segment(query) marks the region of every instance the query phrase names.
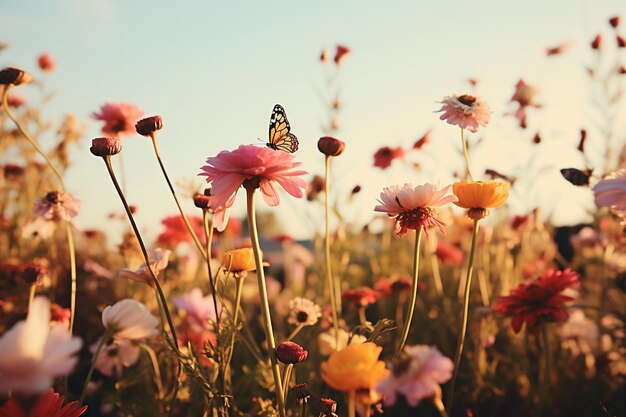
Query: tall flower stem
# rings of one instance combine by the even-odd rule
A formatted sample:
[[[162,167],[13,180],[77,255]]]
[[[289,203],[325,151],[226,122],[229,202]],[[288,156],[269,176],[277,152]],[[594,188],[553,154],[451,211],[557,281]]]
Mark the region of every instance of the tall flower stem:
[[[183,210],[167,173],[161,158],[156,141],[156,136],[154,132],[150,136],[152,140],[154,151],[162,172],[166,180],[168,186],[173,197],[187,229],[192,237],[195,244],[199,251],[208,263],[210,258],[210,253],[207,253],[200,242],[190,223]]]
[[[336,293],[336,286],[332,275],[331,258],[330,241],[329,218],[329,179],[330,163],[331,157],[327,156],[325,158],[325,240],[325,252],[326,272],[327,282],[330,300],[332,314],[333,324],[335,331],[336,344],[338,347],[339,329],[339,315],[338,311],[341,303],[341,295]]]
[[[213,236],[213,225],[212,218],[209,218],[208,210],[203,210],[203,221],[206,243],[206,252],[207,256],[205,256],[210,284],[213,295],[213,304],[215,312],[217,329],[219,332],[220,324],[220,317],[218,308],[217,303],[217,288],[212,270],[210,252],[211,254],[211,248]]]
[[[121,200],[141,249],[145,261],[152,278],[154,286],[157,292],[157,296],[160,300],[160,305],[166,317],[172,337],[173,349],[178,351],[178,340],[169,310],[165,296],[153,269],[150,265],[150,261],[147,250],[128,204],[121,188],[115,176],[109,155],[102,158],[103,159],[115,188]]]
[[[544,360],[543,379],[542,384],[540,390],[539,409],[538,416],[541,417],[543,414],[544,405],[547,391],[550,384],[551,373],[552,363],[552,357],[550,343],[547,326],[545,324],[542,329],[542,334],[544,354]]]
[[[473,271],[473,266],[478,232],[479,224],[479,220],[474,220],[469,260],[465,285],[464,296],[463,316],[459,328],[458,339],[455,356],[455,363],[453,375],[447,395],[446,405],[445,409],[449,410],[449,414],[452,415],[452,410],[456,380],[458,375],[463,352],[464,348],[468,321],[470,301],[470,294]]]
[[[348,392],[348,417],[356,417],[356,392],[357,391],[353,390]]]
[[[255,188],[251,187],[246,187],[247,197],[247,216],[251,239],[255,260],[261,303],[262,315],[265,334],[267,341],[273,376],[279,412],[280,417],[286,417],[286,413],[285,408],[280,370],[275,353],[276,345],[273,332],[267,291],[257,228],[255,208]]]
[[[145,343],[139,343],[138,346],[145,351],[149,358],[150,358],[153,369],[159,397],[159,399],[164,399],[165,396],[164,389],[162,382],[162,379],[157,357],[154,351],[150,346]]]
[[[16,126],[18,130],[45,160],[50,169],[51,169],[57,178],[59,182],[60,187],[63,192],[65,192],[65,188],[61,173],[43,150],[38,144],[25,130],[17,120],[11,112],[7,102],[8,94],[11,85],[7,85],[4,90],[2,98],[2,102],[6,113]]]
[[[70,261],[71,288],[70,309],[70,324],[69,329],[71,335],[73,333],[73,329],[75,317],[76,303],[77,281],[76,265],[75,248],[73,234],[70,221],[65,221],[66,228],[66,232],[67,236]]]
[[[36,292],[36,283],[34,283],[30,285],[29,291],[28,308],[27,312],[31,312],[30,311]]]
[[[108,342],[110,337],[108,330],[101,338],[97,346],[96,350],[92,359],[90,367],[85,381],[82,390],[79,400],[79,402],[82,406],[87,391],[87,388],[91,379],[98,358],[101,352],[104,347]]]
[[[466,164],[466,170],[467,174],[472,181],[474,180],[471,171],[468,148],[466,138],[465,140],[464,130],[465,129],[461,128],[461,137],[463,152]]]
[[[304,328],[305,324],[303,323],[299,323],[296,327],[288,336],[286,340],[286,341],[290,341]]]
[[[283,389],[283,396],[285,404],[287,403],[289,389],[289,385],[294,365],[293,364],[289,364],[287,365],[286,365],[284,370]]]
[[[422,232],[422,228],[416,229],[415,247],[413,261],[413,272],[412,289],[407,311],[403,325],[402,334],[395,356],[398,356],[402,351],[405,345],[410,329],[414,313],[418,290],[419,278],[419,267],[420,251]]]
[[[432,234],[429,238],[430,248],[431,249],[430,254],[431,267],[433,275],[433,278],[438,297],[439,295],[441,298],[444,294],[443,286],[439,264],[436,251],[437,251],[437,238]]]

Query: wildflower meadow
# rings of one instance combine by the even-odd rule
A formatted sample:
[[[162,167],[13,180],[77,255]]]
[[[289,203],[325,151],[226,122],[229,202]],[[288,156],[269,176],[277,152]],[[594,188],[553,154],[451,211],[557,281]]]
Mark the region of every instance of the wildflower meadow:
[[[251,122],[232,107],[227,120],[170,118],[140,95],[129,101],[97,96],[99,106],[51,120],[47,114],[67,90],[50,91],[49,78],[66,70],[44,38],[37,41],[46,52],[20,63],[19,42],[0,45],[0,417],[157,416],[237,417],[241,416],[318,417],[431,416],[456,417],[545,416],[626,416],[626,105],[622,95],[626,86],[626,35],[620,14],[593,21],[595,35],[578,48],[587,59],[579,71],[595,93],[589,119],[566,118],[577,134],[565,146],[544,147],[563,131],[544,127],[544,114],[561,103],[541,96],[550,86],[513,76],[504,104],[481,95],[481,86],[491,81],[469,78],[442,91],[426,112],[410,116],[422,126],[409,141],[377,136],[373,153],[351,130],[350,106],[377,106],[351,101],[349,87],[360,48],[337,42],[309,51],[311,72],[323,74],[317,90],[323,110],[309,115],[317,136],[299,134],[305,115],[297,101],[283,102],[280,91],[264,99],[258,138],[241,136],[237,129]],[[565,41],[537,51],[546,65],[562,66],[571,44]],[[489,144],[490,129],[498,130],[501,142],[522,140],[526,150],[505,157]],[[169,134],[176,125],[204,132],[204,149]],[[147,79],[158,46],[141,46]],[[560,221],[550,205],[565,204],[567,214],[578,208],[574,221]],[[557,202],[545,191],[553,179],[566,197]],[[186,69],[183,55],[179,72],[161,83],[183,83]],[[213,124],[227,125],[232,138],[211,136]],[[113,85],[121,74],[90,82]],[[152,222],[150,214],[166,207],[169,213]],[[574,163],[561,163],[560,154],[574,155]],[[90,171],[73,168],[80,157]],[[288,57],[276,50],[276,65]],[[205,94],[192,88],[185,95]],[[375,123],[386,125],[384,114]],[[183,164],[175,158],[185,151]]]

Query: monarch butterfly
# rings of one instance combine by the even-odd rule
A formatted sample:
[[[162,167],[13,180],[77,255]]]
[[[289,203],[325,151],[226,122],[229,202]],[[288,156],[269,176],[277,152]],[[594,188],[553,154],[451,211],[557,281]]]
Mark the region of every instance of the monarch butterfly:
[[[266,144],[266,146],[274,150],[278,150],[289,153],[294,153],[298,148],[299,143],[297,138],[294,134],[290,133],[290,125],[287,119],[284,108],[280,104],[276,104],[271,115],[269,127],[269,140]]]

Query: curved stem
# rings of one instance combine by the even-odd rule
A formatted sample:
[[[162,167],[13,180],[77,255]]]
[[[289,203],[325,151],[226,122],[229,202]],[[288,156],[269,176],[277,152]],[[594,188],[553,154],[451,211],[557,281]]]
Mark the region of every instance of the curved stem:
[[[419,269],[420,249],[422,233],[422,228],[416,229],[415,247],[413,261],[413,272],[412,291],[408,306],[408,311],[405,317],[403,326],[401,339],[396,352],[395,356],[398,356],[402,351],[407,340],[411,325],[417,298],[419,279]]]
[[[156,355],[154,351],[150,346],[145,343],[138,343],[138,346],[144,350],[150,358],[152,365],[154,373],[155,379],[155,383],[156,383],[159,395],[159,399],[164,399],[164,390],[162,382],[162,379],[158,362]]]
[[[246,188],[247,194],[247,211],[248,223],[255,260],[261,304],[263,322],[265,334],[267,341],[273,376],[280,417],[286,417],[286,415],[280,371],[275,353],[276,345],[273,333],[269,303],[262,261],[262,258],[257,229],[254,198],[255,192],[255,188]]]
[[[75,317],[76,303],[77,281],[76,266],[75,247],[74,242],[73,235],[70,222],[66,222],[66,230],[68,243],[68,247],[70,259],[71,288],[70,311],[70,325],[69,330],[71,335],[73,333],[73,329]]]
[[[328,287],[332,314],[333,324],[335,331],[336,346],[339,346],[339,314],[338,312],[341,301],[341,295],[336,294],[335,289],[335,284],[332,276],[330,242],[329,219],[329,183],[330,157],[326,155],[325,160],[325,251],[326,273]]]
[[[199,240],[183,210],[165,168],[160,155],[157,145],[156,139],[156,135],[152,132],[151,137],[155,154],[159,164],[162,172],[166,180],[168,186],[173,197],[187,229],[192,237],[195,244],[198,249],[207,262],[210,258],[210,253],[205,252]]]
[[[464,133],[464,129],[461,128],[461,137],[463,152],[466,164],[466,170],[468,177],[469,175],[470,180],[474,181],[471,171],[468,148]]]
[[[59,182],[62,191],[65,192],[65,188],[61,173],[43,150],[33,138],[25,131],[21,125],[14,116],[10,110],[7,100],[9,91],[11,86],[7,85],[4,90],[2,97],[2,103],[6,113],[16,126],[18,130],[31,144],[40,155],[44,158],[46,162],[57,178]]]
[[[105,333],[100,340],[97,346],[96,350],[92,359],[90,367],[85,381],[83,387],[79,400],[79,403],[82,405],[86,394],[88,385],[91,379],[97,360],[102,350],[102,349],[109,340],[110,336],[108,332]]]
[[[286,340],[286,341],[290,341],[299,333],[301,329],[305,326],[304,323],[299,323],[296,327],[289,335]]]
[[[474,220],[469,260],[465,285],[463,315],[462,320],[460,324],[457,344],[455,356],[455,365],[453,375],[448,393],[447,392],[446,408],[452,416],[452,408],[453,404],[455,383],[458,375],[464,347],[468,320],[469,313],[471,284],[472,280],[473,266],[476,244],[479,224],[479,220]]]
[[[129,206],[115,176],[111,162],[110,156],[103,157],[103,158],[111,179],[124,207],[130,222],[132,228],[140,246],[147,268],[150,272],[157,295],[160,300],[160,304],[166,317],[172,336],[173,349],[178,351],[178,340],[166,300],[165,296],[153,269],[150,265],[150,260],[144,243]]]

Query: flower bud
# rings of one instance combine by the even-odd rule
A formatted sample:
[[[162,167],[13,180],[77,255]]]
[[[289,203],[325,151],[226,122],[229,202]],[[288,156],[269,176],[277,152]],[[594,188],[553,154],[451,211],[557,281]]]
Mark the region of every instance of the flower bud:
[[[622,36],[618,35],[616,35],[616,39],[617,47],[620,48],[625,48],[626,46],[626,41]]]
[[[96,156],[104,157],[114,155],[120,153],[122,148],[121,144],[118,138],[114,137],[100,137],[92,140],[92,145],[90,148],[91,153]]]
[[[303,362],[307,358],[308,352],[298,344],[290,341],[287,341],[280,344],[276,349],[276,355],[279,361],[285,364],[295,364]]]
[[[203,194],[197,194],[193,196],[194,205],[198,208],[200,208],[204,210],[208,209],[210,204],[211,198],[210,196],[207,196]]]
[[[620,22],[620,18],[619,16],[615,16],[609,19],[609,24],[612,26],[610,27],[616,28],[619,26]]]
[[[54,70],[55,66],[55,63],[48,53],[44,53],[38,57],[38,64],[40,69],[45,72],[49,72]]]
[[[12,67],[8,67],[0,71],[0,85],[13,85],[17,86],[22,84],[26,84],[32,81],[32,77],[24,71],[20,69]]]
[[[306,401],[310,396],[310,391],[307,384],[305,383],[301,383],[293,386],[291,389],[292,394],[297,401],[302,401],[302,400]]]
[[[602,41],[602,36],[599,34],[598,34],[591,43],[591,48],[595,50],[599,49],[601,47]]]
[[[345,142],[332,137],[327,136],[319,139],[318,144],[318,148],[320,152],[327,156],[338,156],[344,151],[345,147]]]
[[[336,401],[330,398],[322,398],[320,401],[320,411],[322,415],[327,416],[331,415],[336,412],[337,408],[337,406]]]
[[[35,264],[31,264],[24,269],[23,274],[23,278],[26,284],[32,285],[36,283],[38,279],[46,274],[47,270],[43,267],[39,265]]]
[[[155,116],[149,117],[138,121],[135,126],[137,133],[143,136],[150,136],[163,127],[163,124],[161,116]]]

